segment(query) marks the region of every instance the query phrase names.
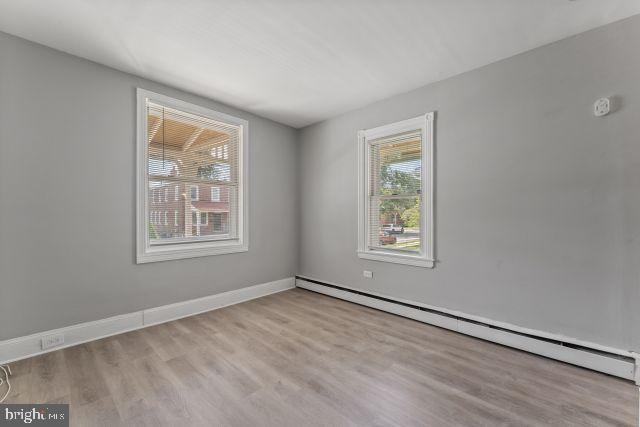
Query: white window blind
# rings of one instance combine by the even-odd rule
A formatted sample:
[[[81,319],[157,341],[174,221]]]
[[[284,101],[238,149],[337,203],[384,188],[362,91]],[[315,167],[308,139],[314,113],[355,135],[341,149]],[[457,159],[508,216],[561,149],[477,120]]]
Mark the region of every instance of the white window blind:
[[[194,248],[193,244],[204,243],[203,247],[228,246],[238,245],[229,251],[246,250],[243,233],[246,222],[243,199],[245,192],[243,186],[242,156],[246,122],[239,119],[225,120],[192,111],[198,107],[179,109],[169,98],[167,103],[145,96],[143,110],[145,124],[143,140],[146,160],[145,177],[147,199],[145,209],[152,204],[164,213],[163,217],[148,222],[143,252],[150,252],[155,247],[165,252],[178,252]],[[209,214],[216,214],[222,223],[213,228],[208,219]],[[167,212],[174,211],[174,222],[168,221]],[[202,196],[202,192],[211,188],[211,197]],[[229,253],[222,250],[207,251],[207,253]],[[226,195],[220,198],[221,191]],[[214,116],[221,114],[210,112]],[[174,197],[169,197],[170,190]]]
[[[381,138],[370,143],[369,154],[369,227],[369,247],[397,251],[420,252],[422,243],[420,230],[421,182],[422,153],[421,146],[422,136],[420,130]]]
[[[433,112],[420,117],[361,131],[358,140],[359,179],[358,204],[359,218],[358,231],[358,254],[361,258],[420,266],[433,267]]]

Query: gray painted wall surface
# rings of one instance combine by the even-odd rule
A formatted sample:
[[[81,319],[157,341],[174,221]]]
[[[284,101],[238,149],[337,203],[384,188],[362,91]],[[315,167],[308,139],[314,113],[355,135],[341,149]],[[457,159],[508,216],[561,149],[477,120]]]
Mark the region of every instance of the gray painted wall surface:
[[[296,131],[280,124],[32,43],[0,33],[0,340],[240,288],[292,276],[295,272],[297,243],[296,184]],[[138,86],[209,107],[248,120],[250,129],[250,251],[246,253],[138,265],[134,264],[135,246],[135,90]]]
[[[478,315],[497,320],[621,348],[640,350],[640,294],[640,15],[368,106],[301,130],[300,139],[300,249],[298,273],[302,275]],[[358,259],[356,255],[357,229],[356,131],[412,117],[433,110],[437,111],[436,130],[436,251],[439,262],[434,270]],[[616,96],[619,110],[602,119],[592,116],[592,103],[601,96]],[[363,279],[362,269],[373,270],[374,279]]]
[[[291,276],[300,274],[621,348],[640,350],[640,293],[640,140],[637,124],[640,113],[640,55],[636,52],[640,33],[640,17],[634,17],[363,108],[299,131],[220,104],[0,33],[0,340],[230,290]],[[138,265],[134,263],[135,88],[139,86],[200,104],[250,120],[251,250],[247,253]],[[436,249],[440,263],[434,270],[361,260],[356,257],[356,131],[418,115],[436,109],[437,166]],[[593,100],[615,94],[619,110],[600,120],[590,115]],[[362,269],[374,270],[374,279],[363,279]]]

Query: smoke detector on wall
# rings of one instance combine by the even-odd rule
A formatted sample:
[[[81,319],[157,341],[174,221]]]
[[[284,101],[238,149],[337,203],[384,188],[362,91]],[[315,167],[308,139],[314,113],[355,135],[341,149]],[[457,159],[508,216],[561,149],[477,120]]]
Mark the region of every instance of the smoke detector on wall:
[[[594,116],[599,117],[607,115],[610,111],[610,99],[605,97],[606,98],[601,98],[597,100],[594,104]]]

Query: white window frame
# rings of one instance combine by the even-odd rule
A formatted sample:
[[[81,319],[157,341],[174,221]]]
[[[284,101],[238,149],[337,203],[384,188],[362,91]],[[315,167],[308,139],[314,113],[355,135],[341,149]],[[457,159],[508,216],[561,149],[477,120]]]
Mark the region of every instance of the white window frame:
[[[211,201],[214,202],[220,202],[221,200],[221,188],[216,186],[212,186],[214,187],[211,187]],[[216,196],[215,198],[214,196],[214,192]]]
[[[403,264],[421,267],[433,268],[435,263],[434,240],[434,131],[433,133],[435,113],[431,112],[424,115],[410,119],[358,132],[358,243],[357,256],[363,259]],[[421,251],[416,254],[409,254],[387,249],[373,248],[369,247],[368,238],[369,228],[369,211],[370,153],[371,142],[377,139],[420,129],[422,135],[421,158],[421,190],[422,194],[420,234],[421,242]]]
[[[249,251],[249,193],[248,160],[249,138],[248,121],[201,106],[138,88],[137,93],[137,135],[136,184],[137,188],[136,229],[136,255],[137,263],[144,263],[234,253]],[[188,113],[205,117],[239,127],[240,141],[238,148],[238,210],[237,239],[219,240],[203,240],[151,246],[149,241],[148,222],[150,206],[149,199],[148,172],[147,101]]]

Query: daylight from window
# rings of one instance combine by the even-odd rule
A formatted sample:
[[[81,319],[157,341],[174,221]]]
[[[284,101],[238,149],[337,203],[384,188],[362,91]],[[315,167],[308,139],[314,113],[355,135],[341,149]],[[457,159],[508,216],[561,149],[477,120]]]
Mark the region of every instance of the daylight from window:
[[[237,236],[237,217],[238,180],[237,175],[239,131],[237,127],[228,125],[147,102],[148,174],[148,231],[150,244],[178,243],[182,241],[232,239]]]
[[[369,206],[370,218],[369,222],[371,229],[369,246],[373,249],[378,249],[417,252],[421,250],[420,227],[421,179],[421,143],[420,134],[411,133],[406,135],[398,135],[371,142],[370,149],[371,182]]]

